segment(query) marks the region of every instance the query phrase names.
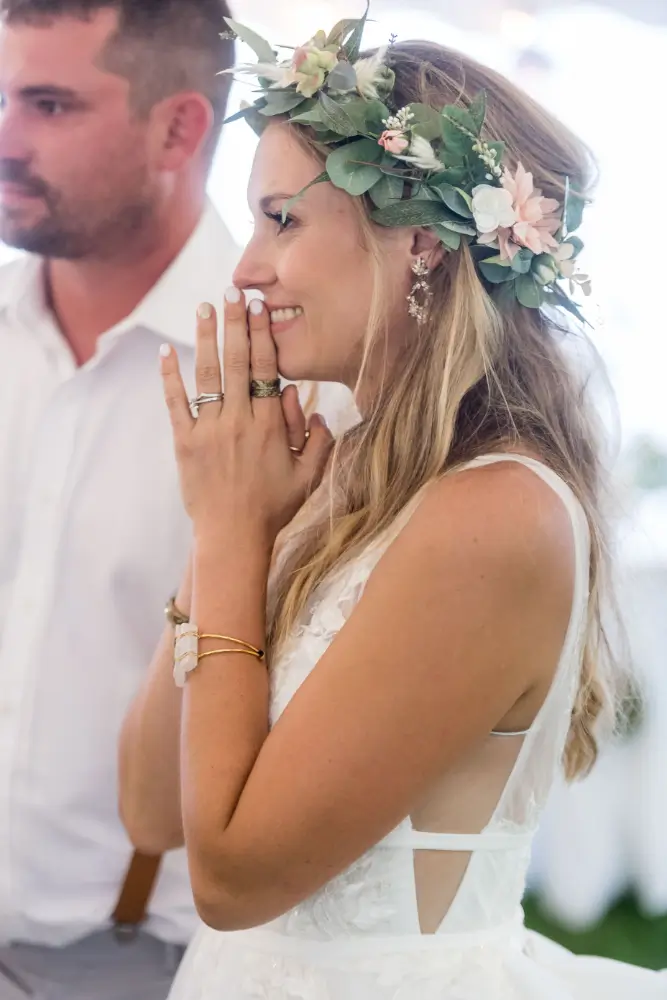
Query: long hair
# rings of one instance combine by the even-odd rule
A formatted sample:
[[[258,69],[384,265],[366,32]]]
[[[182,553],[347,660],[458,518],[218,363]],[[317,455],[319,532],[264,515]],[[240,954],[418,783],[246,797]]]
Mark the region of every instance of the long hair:
[[[276,580],[268,641],[274,651],[287,639],[321,580],[383,532],[422,487],[477,456],[514,447],[530,450],[568,483],[584,508],[591,534],[590,592],[583,664],[564,757],[565,772],[570,779],[589,771],[598,753],[598,724],[615,714],[618,674],[605,632],[602,604],[608,576],[604,489],[596,422],[588,405],[585,380],[579,377],[566,347],[567,334],[552,316],[495,297],[483,284],[467,246],[447,254],[430,276],[432,298],[425,324],[419,328],[401,356],[400,369],[388,373],[368,413],[337,442],[331,466],[327,504],[313,504],[309,518],[301,519]],[[585,146],[564,126],[502,76],[460,54],[427,42],[406,42],[392,46],[386,59],[397,75],[392,99],[396,109],[417,101],[439,108],[449,103],[468,102],[483,88],[488,96],[487,128],[492,139],[505,141],[509,163],[522,162],[546,196],[564,200],[566,178],[575,190],[586,195],[593,180],[593,161]],[[371,357],[376,365],[386,336],[387,319],[383,312],[383,271],[378,234],[364,199],[355,198],[362,237],[375,266],[375,283],[360,383]],[[315,134],[305,126],[291,125],[300,142],[317,158],[324,159]]]

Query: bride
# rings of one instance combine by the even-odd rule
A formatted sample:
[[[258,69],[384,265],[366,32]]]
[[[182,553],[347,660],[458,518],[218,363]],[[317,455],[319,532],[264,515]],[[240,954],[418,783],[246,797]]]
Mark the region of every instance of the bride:
[[[191,569],[175,602],[186,621],[166,634],[124,728],[121,749],[121,810],[136,846],[154,854],[186,844],[195,904],[203,922],[176,978],[172,1000],[626,1000],[667,998],[665,975],[599,959],[578,958],[523,927],[521,904],[532,839],[557,769],[574,778],[594,764],[601,725],[614,712],[616,678],[601,623],[605,543],[599,453],[584,396],[563,349],[565,311],[578,312],[571,293],[588,287],[576,264],[588,168],[587,152],[567,130],[498,74],[435,44],[408,41],[362,56],[363,18],[318,35],[283,62],[264,40],[232,21],[233,31],[256,48],[262,97],[239,114],[262,132],[248,190],[256,229],[236,272],[220,324],[210,305],[201,306],[197,322],[197,399],[188,401],[173,348],[163,346],[161,363],[186,509],[195,535]],[[293,385],[280,392],[279,377],[341,382],[353,390],[362,419],[335,444],[321,416],[306,421]],[[224,332],[224,399],[217,344]],[[242,289],[263,293],[246,305]]]

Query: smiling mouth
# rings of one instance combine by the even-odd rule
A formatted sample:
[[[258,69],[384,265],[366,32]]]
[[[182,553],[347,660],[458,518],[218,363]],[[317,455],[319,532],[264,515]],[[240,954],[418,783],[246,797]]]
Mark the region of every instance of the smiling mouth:
[[[303,309],[300,307],[291,307],[289,308],[276,309],[270,311],[270,319],[272,323],[277,323],[286,322],[297,318],[303,314]]]

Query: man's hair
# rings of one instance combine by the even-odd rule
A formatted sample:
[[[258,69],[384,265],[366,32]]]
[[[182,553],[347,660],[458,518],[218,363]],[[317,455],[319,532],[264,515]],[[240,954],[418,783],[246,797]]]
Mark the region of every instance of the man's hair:
[[[234,59],[233,42],[220,38],[220,33],[228,30],[223,18],[231,16],[226,0],[0,0],[0,16],[5,23],[47,24],[58,17],[67,16],[87,20],[107,9],[118,13],[118,30],[111,39],[104,54],[103,68],[130,80],[132,105],[138,114],[147,114],[156,103],[179,91],[195,91],[205,95],[213,106],[214,126],[209,146],[214,147],[224,118],[231,79],[229,74],[219,75],[220,71],[232,67]]]

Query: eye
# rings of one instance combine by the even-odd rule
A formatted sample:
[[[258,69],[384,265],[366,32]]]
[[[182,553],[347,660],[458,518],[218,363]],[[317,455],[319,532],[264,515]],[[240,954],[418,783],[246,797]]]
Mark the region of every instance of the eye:
[[[58,100],[46,98],[43,98],[36,101],[36,108],[45,117],[51,118],[60,116],[65,110],[64,104]]]
[[[273,221],[278,225],[279,235],[288,230],[294,221],[292,217],[288,215],[283,223],[282,213],[275,213],[265,212],[266,217]]]

